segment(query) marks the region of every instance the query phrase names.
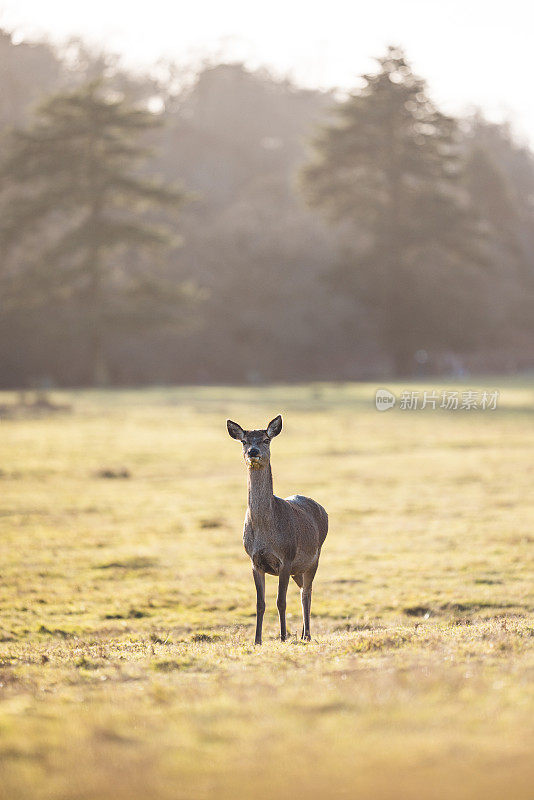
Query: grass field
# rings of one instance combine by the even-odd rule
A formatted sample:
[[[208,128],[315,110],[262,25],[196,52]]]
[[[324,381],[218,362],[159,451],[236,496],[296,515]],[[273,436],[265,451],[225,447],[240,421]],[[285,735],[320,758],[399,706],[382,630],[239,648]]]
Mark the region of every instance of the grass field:
[[[468,386],[502,390],[497,411],[375,411],[374,386],[353,384],[258,388],[211,388],[59,393],[54,398],[73,407],[64,413],[7,418],[0,422],[0,798],[12,800],[138,799],[199,800],[210,797],[290,798],[304,794],[310,798],[532,798],[534,794],[534,383],[495,380]],[[276,579],[268,577],[263,647],[252,646],[255,596],[241,531],[246,499],[246,477],[239,444],[228,438],[224,423],[228,416],[247,427],[261,427],[279,411],[284,414],[284,432],[271,445],[276,494],[309,493],[330,511],[330,530],[314,587],[311,644],[300,643],[300,595],[292,583],[288,596],[289,642],[277,641]],[[0,403],[15,400],[5,392]]]

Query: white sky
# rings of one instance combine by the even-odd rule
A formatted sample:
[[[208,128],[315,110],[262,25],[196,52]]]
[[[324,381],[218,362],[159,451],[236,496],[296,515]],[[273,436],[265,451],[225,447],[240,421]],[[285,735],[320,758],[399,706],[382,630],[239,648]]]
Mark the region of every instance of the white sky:
[[[534,39],[534,4],[527,0],[365,0],[186,0],[149,0],[0,0],[0,25],[25,38],[46,35],[56,43],[78,35],[100,48],[120,53],[128,66],[147,68],[162,58],[182,62],[208,55],[241,60],[253,67],[265,65],[303,85],[325,88],[353,86],[358,75],[372,67],[371,57],[381,54],[388,43],[401,44],[418,73],[427,79],[433,96],[447,112],[462,112],[479,105],[491,119],[510,119],[519,135],[534,144],[534,105],[531,69],[531,50]]]

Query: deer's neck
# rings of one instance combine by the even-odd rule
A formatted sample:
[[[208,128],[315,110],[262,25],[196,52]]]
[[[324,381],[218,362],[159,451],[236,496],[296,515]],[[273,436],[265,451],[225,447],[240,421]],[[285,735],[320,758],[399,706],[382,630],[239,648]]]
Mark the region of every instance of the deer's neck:
[[[248,505],[249,513],[253,523],[257,524],[264,522],[268,522],[272,515],[273,483],[270,464],[265,467],[257,469],[248,469]]]

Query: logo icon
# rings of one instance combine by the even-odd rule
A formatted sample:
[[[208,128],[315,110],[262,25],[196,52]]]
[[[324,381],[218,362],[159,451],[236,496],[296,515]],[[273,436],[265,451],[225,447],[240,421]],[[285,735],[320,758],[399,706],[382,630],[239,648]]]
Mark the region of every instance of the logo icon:
[[[391,409],[395,406],[396,399],[395,395],[386,389],[377,389],[375,396],[375,403],[377,411],[386,411]]]

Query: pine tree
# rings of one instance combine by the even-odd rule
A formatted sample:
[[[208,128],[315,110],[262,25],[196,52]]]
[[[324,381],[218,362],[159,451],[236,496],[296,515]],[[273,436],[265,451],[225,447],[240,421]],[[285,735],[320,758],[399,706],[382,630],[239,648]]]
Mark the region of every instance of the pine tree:
[[[467,263],[481,265],[485,260],[476,216],[472,213],[461,185],[462,171],[460,139],[456,121],[439,111],[429,99],[424,81],[414,75],[401,50],[390,47],[383,58],[378,59],[379,69],[375,74],[363,75],[363,87],[338,106],[336,122],[322,129],[314,142],[314,156],[301,173],[301,186],[309,206],[321,209],[331,221],[344,220],[354,224],[359,244],[336,277],[341,289],[367,294],[364,301],[373,303],[377,311],[385,349],[392,360],[397,375],[413,371],[415,350],[429,346],[434,336],[432,315],[420,296],[418,285],[421,272],[430,261],[434,270],[439,262],[449,270]]]
[[[126,324],[137,329],[152,322],[181,296],[181,287],[165,284],[139,266],[139,249],[166,247],[171,243],[170,230],[148,223],[146,211],[159,206],[180,206],[185,199],[184,192],[142,177],[139,168],[150,152],[139,140],[160,124],[158,117],[143,108],[130,106],[124,98],[111,92],[102,81],[94,81],[75,90],[56,95],[41,106],[31,127],[14,131],[10,138],[8,153],[0,170],[4,199],[0,238],[4,253],[37,244],[38,256],[14,275],[10,285],[18,302],[30,306],[60,298],[77,301],[86,322],[90,341],[92,377],[97,385],[108,381],[108,361],[105,349],[106,329]],[[122,247],[132,251],[130,271],[123,269],[124,259],[118,258]]]

